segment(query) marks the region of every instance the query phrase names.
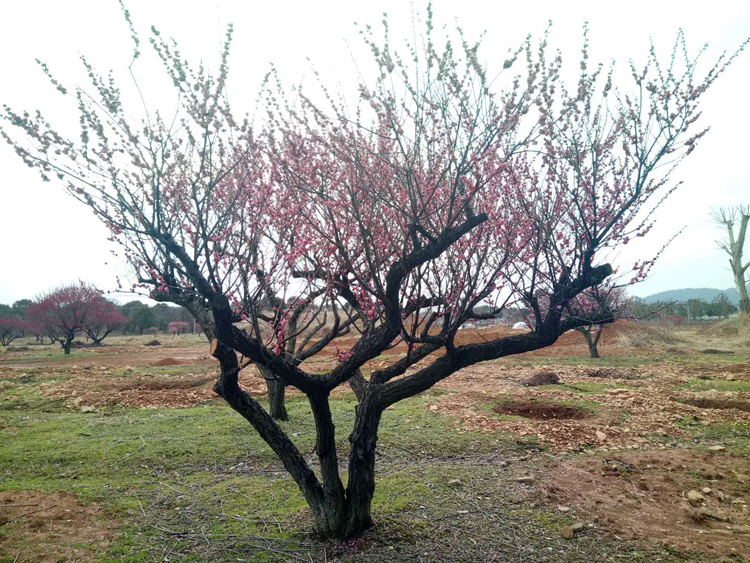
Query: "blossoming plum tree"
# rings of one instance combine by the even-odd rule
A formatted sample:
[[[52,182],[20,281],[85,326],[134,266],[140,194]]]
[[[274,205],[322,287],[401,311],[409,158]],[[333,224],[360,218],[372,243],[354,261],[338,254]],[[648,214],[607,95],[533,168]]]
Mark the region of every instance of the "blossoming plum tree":
[[[15,316],[0,316],[0,345],[7,346],[17,339],[23,337],[28,328],[26,321],[22,318]]]
[[[168,331],[170,334],[177,335],[187,331],[189,328],[189,323],[181,321],[173,321],[168,324]]]
[[[60,287],[37,298],[33,304],[27,309],[26,316],[29,322],[53,340],[59,342],[63,349],[65,354],[70,354],[71,344],[78,332],[86,331],[92,322],[98,322],[97,317],[98,312],[102,310],[102,304],[104,300],[100,291],[90,285],[80,283]]]
[[[319,534],[339,538],[353,537],[370,526],[378,425],[384,409],[473,364],[550,346],[567,330],[611,321],[611,317],[584,319],[565,313],[578,296],[610,277],[609,253],[650,230],[654,210],[674,188],[668,177],[675,164],[691,153],[706,130],[695,130],[700,99],[734,57],[723,58],[700,79],[680,36],[666,68],[652,49],[643,68],[632,66],[633,93],[614,88],[612,69],[589,68],[589,48],[585,41],[577,85],[569,91],[561,81],[562,56],[548,57],[547,36],[536,46],[529,39],[493,72],[479,62],[479,44],[470,43],[461,32],[438,47],[428,6],[425,33],[400,56],[391,46],[386,22],[383,42],[367,27],[362,34],[374,57],[374,73],[359,85],[360,105],[353,111],[325,87],[319,104],[303,90],[287,91],[271,78],[265,91],[266,126],[256,132],[247,120],[235,120],[224,94],[230,29],[217,76],[190,66],[155,30],[151,41],[180,97],[181,111],[174,120],[146,113],[142,123],[134,125],[124,110],[119,89],[88,66],[95,93],[75,90],[82,128],[80,142],[61,134],[42,115],[7,110],[4,136],[28,165],[39,169],[46,179],[59,178],[73,196],[92,208],[109,227],[153,297],[185,305],[199,322],[221,367],[215,391],[252,426],[279,457],[311,507]],[[315,424],[319,474],[268,412],[239,386],[238,373],[252,362],[282,385],[293,385],[308,397]],[[457,344],[456,333],[465,323],[499,313],[511,304],[530,308],[533,331],[473,344]],[[343,485],[329,400],[330,391],[348,382],[358,399],[349,440],[348,481]],[[357,330],[359,338],[325,374],[307,372],[302,363],[346,332]],[[407,352],[393,355],[388,366],[369,370],[370,361],[401,343]],[[646,276],[654,261],[650,257],[634,264],[633,282]],[[134,60],[142,54],[136,32]],[[50,75],[54,85],[65,95],[69,91]]]
[[[116,310],[115,304],[103,298],[93,303],[93,309],[90,313],[90,317],[86,324],[82,329],[85,334],[93,341],[94,345],[100,345],[105,338],[114,331],[124,328],[128,321],[125,317]]]

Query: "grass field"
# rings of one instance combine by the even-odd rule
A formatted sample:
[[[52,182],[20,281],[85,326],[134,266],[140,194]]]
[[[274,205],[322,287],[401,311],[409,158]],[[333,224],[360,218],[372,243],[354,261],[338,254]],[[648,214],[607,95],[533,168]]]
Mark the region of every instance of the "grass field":
[[[583,357],[583,348],[559,349],[555,355],[511,358],[466,370],[427,393],[402,402],[385,412],[379,434],[376,491],[373,512],[377,525],[362,538],[349,542],[325,542],[311,535],[312,520],[301,494],[276,457],[249,425],[210,393],[210,383],[187,384],[210,375],[213,368],[199,339],[183,338],[144,356],[139,340],[117,341],[99,351],[75,351],[69,359],[43,348],[0,355],[0,561],[628,561],[744,561],[750,554],[750,520],[746,509],[750,496],[750,414],[739,408],[699,408],[683,402],[695,397],[744,405],[750,398],[750,354],[745,349],[726,356],[691,353],[675,356],[655,348],[595,361]],[[538,420],[495,413],[492,405],[509,399],[537,404],[577,405],[588,413],[582,420]],[[287,408],[291,419],[282,425],[314,467],[314,430],[306,398],[290,392]],[[345,460],[356,401],[348,388],[334,394],[331,403],[338,434],[339,458]],[[680,498],[690,488],[713,488],[703,507],[713,515],[698,520]],[[528,388],[518,382],[543,368],[560,373],[563,384]],[[643,510],[644,518],[670,516],[673,534],[659,531],[664,522],[637,529],[628,528],[635,510]],[[571,540],[561,537],[561,529],[579,521],[585,528]],[[613,500],[586,493],[602,479]],[[153,366],[157,357],[178,359],[178,366]],[[117,396],[143,398],[140,409]],[[189,406],[170,408],[179,393]],[[263,390],[254,374],[245,387]],[[530,485],[518,481],[527,475],[534,479]],[[705,474],[713,466],[718,475]]]

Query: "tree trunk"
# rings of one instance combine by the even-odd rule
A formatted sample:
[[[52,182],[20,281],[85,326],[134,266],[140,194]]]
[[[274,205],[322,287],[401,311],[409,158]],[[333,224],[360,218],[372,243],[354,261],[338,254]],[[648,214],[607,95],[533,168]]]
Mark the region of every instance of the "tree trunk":
[[[288,415],[285,406],[285,384],[270,371],[266,368],[258,365],[259,371],[266,381],[269,403],[269,413],[271,417],[277,420],[288,420]]]
[[[583,327],[581,328],[575,329],[582,333],[585,339],[589,349],[590,357],[596,359],[600,358],[598,351],[598,343],[601,333],[601,329],[593,338],[591,333],[591,329]]]
[[[344,540],[359,536],[373,525],[371,506],[375,488],[375,451],[377,443],[377,430],[382,412],[382,408],[369,392],[365,392],[357,407],[354,429],[349,438],[351,445],[349,460],[349,474],[347,487],[344,492],[339,475],[334,432],[335,428],[331,419],[327,396],[309,396],[316,422],[317,436],[316,449],[321,465],[321,474],[323,478],[323,498],[318,502],[310,505],[315,518],[315,528],[317,533],[326,538]]]
[[[377,432],[383,410],[381,405],[375,399],[372,392],[368,389],[362,396],[358,405],[354,428],[349,438],[351,445],[349,460],[349,474],[346,495],[346,524],[342,536],[346,538],[358,536],[373,525],[371,513],[371,506],[375,488],[375,454],[377,443]]]
[[[64,350],[64,355],[69,355],[71,352],[71,348],[72,338],[68,337],[66,337],[64,341],[61,343]]]
[[[744,272],[735,272],[735,284],[738,290],[739,302],[739,314],[745,316],[750,314],[750,299],[748,295],[747,288],[744,277]]]

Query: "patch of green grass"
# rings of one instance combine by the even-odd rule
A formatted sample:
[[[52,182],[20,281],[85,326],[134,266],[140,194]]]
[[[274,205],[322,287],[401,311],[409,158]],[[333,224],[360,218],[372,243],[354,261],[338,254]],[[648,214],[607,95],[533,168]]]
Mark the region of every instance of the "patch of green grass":
[[[542,526],[550,530],[558,531],[559,529],[572,523],[571,518],[557,511],[535,510],[529,510],[529,517],[532,518]]]
[[[721,364],[731,365],[736,364],[750,362],[750,352],[742,350],[733,353],[721,354],[690,354],[669,356],[670,363],[694,366],[699,367],[714,367]]]
[[[46,359],[58,361],[62,361],[71,365],[82,358],[90,358],[91,356],[101,354],[92,348],[75,348],[71,349],[71,353],[66,355],[62,348],[41,348],[29,347],[29,350],[21,356],[7,358],[3,358],[3,363],[24,363],[31,360],[42,359]]]
[[[188,368],[184,365],[176,365],[174,366],[151,366],[137,367],[119,368],[110,372],[111,376],[119,377],[136,375],[155,376],[165,376],[185,374]],[[212,365],[201,370],[215,372],[215,369]],[[201,369],[197,366],[190,366],[191,372]]]
[[[732,422],[730,421],[713,423],[708,425],[703,425],[700,420],[693,417],[686,417],[677,422],[681,428],[689,431],[695,443],[705,448],[715,445],[722,445],[729,451],[747,455],[750,451],[750,423],[741,421]],[[747,469],[750,473],[750,463]]]
[[[51,399],[41,394],[39,388],[42,383],[52,383],[66,379],[64,376],[56,377],[45,376],[36,371],[32,371],[19,377],[7,378],[0,378],[0,412],[7,411],[36,411],[53,412],[63,410],[64,406],[63,401],[56,399]]]
[[[605,394],[608,390],[618,388],[632,388],[624,385],[617,386],[609,383],[591,382],[576,382],[574,383],[564,383],[553,385],[548,385],[535,387],[536,390],[549,391],[565,391],[583,394]]]
[[[40,400],[31,387],[17,400],[22,412],[7,407],[0,411],[0,475],[5,475],[0,488],[32,487],[49,490],[64,490],[73,482],[73,489],[109,496],[109,490],[132,480],[173,473],[188,474],[216,467],[229,467],[241,462],[266,470],[272,467],[282,471],[280,464],[271,450],[239,415],[220,403],[184,409],[143,410],[101,409],[95,414],[67,411],[50,413],[31,410],[31,402]],[[479,453],[491,452],[500,441],[500,437],[471,431],[457,432],[451,419],[426,409],[424,405],[430,396],[420,396],[401,402],[383,413],[379,434],[379,445],[389,453],[403,457],[418,456],[448,457],[469,451]],[[295,397],[286,401],[290,420],[281,424],[303,452],[311,452],[315,444],[315,431],[309,405],[305,398]],[[338,445],[342,461],[348,454],[348,434],[353,424],[356,401],[352,394],[344,394],[332,400],[331,405],[338,434]]]
[[[604,356],[598,359],[593,359],[586,356],[555,356],[533,355],[518,355],[500,359],[494,361],[508,365],[535,366],[563,365],[569,366],[610,367],[635,367],[653,364],[662,360],[656,353],[652,356]]]
[[[721,392],[746,392],[750,393],[750,381],[738,380],[733,381],[722,379],[693,379],[680,386],[679,388],[697,392],[704,391],[715,390]]]

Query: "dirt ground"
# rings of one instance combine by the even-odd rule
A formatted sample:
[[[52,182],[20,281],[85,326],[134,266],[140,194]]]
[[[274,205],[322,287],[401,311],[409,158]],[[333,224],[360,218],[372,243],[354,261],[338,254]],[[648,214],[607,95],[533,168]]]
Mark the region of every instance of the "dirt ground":
[[[77,501],[76,496],[70,493],[43,493],[32,491],[0,491],[0,526],[13,522],[16,536],[8,541],[7,547],[12,547],[14,540],[21,541],[27,538],[33,538],[31,551],[27,548],[23,550],[23,558],[18,561],[31,561],[39,563],[54,563],[60,561],[92,561],[93,546],[104,547],[115,537],[115,531],[108,526],[100,508],[96,505],[83,506]]]
[[[746,441],[739,452],[726,450],[723,436],[715,433],[696,438],[696,431],[721,425],[747,429],[750,422],[750,361],[728,361],[729,354],[708,354],[706,350],[733,351],[732,343],[722,331],[672,335],[627,323],[619,323],[605,332],[599,349],[607,361],[598,366],[588,363],[586,345],[578,332],[564,335],[555,346],[512,359],[472,366],[439,383],[424,408],[452,417],[457,433],[470,429],[514,435],[520,440],[538,442],[550,454],[550,478],[539,486],[547,501],[566,507],[589,522],[622,536],[662,542],[709,553],[750,558],[750,464]],[[218,399],[213,391],[216,363],[208,354],[208,345],[197,336],[163,340],[163,346],[145,347],[141,338],[120,339],[72,360],[55,355],[55,348],[34,347],[0,356],[0,379],[45,378],[41,392],[52,400],[63,400],[68,407],[86,412],[104,407],[155,408],[187,407]],[[15,491],[0,493],[0,521],[18,518],[26,510],[42,509],[24,521],[26,533],[36,534],[42,546],[48,537],[65,536],[71,545],[83,539],[106,542],[111,533],[97,522],[98,508],[80,506],[72,496]],[[252,366],[241,373],[241,385],[252,395],[263,396],[266,384]],[[462,331],[460,343],[485,340],[514,332],[504,327]],[[334,366],[336,350],[333,346],[303,366],[310,371],[322,371]],[[371,362],[369,370],[384,367],[405,352],[402,344]],[[560,380],[557,385],[525,386],[530,379],[542,372],[552,373]],[[64,557],[86,560],[86,549],[71,547]],[[688,491],[700,492],[701,501],[688,503]],[[342,338],[335,345],[346,350],[355,340]]]
[[[615,530],[622,536],[662,541],[685,548],[715,553],[721,556],[749,556],[750,534],[746,480],[748,458],[720,452],[700,455],[693,450],[627,452],[605,457],[585,457],[561,461],[551,468],[549,481],[543,485],[547,498],[562,506],[572,507],[593,522]],[[702,498],[691,504],[686,497],[686,491],[698,491]]]

